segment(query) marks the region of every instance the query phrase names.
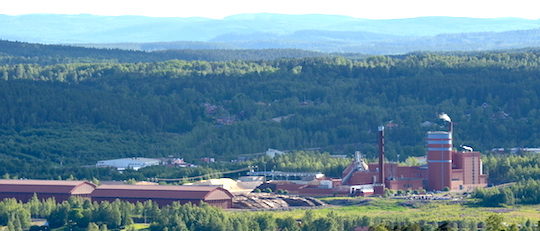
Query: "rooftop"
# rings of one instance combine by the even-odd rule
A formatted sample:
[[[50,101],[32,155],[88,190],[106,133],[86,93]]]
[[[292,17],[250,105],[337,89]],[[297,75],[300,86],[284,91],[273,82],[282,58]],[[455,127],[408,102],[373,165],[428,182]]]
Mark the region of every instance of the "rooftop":
[[[429,131],[426,133],[431,134],[449,134],[449,132],[447,131]]]
[[[216,196],[215,194],[219,194],[218,197],[226,197],[233,198],[232,194],[223,188],[214,186],[174,186],[152,185],[101,185],[92,193],[92,197],[104,197],[111,198],[109,197],[126,198],[147,198],[180,199],[207,199]]]
[[[103,160],[99,162],[117,161],[135,161],[146,162],[150,162],[161,161],[158,159],[147,158],[141,157],[134,157],[130,158],[123,158],[117,159]]]
[[[83,181],[75,181],[55,180],[25,180],[27,179],[19,180],[15,180],[4,179],[0,180],[0,185],[12,184],[23,185],[48,185],[69,186],[76,186],[87,182]]]
[[[0,192],[9,193],[55,193],[84,194],[88,194],[92,192],[96,186],[91,183],[83,181],[69,181],[47,180],[0,180]]]

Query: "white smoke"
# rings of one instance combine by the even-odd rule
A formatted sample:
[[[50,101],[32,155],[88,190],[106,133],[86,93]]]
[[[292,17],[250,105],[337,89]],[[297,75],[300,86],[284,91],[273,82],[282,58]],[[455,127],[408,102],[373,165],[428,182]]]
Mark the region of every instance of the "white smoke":
[[[473,148],[468,146],[462,145],[461,146],[462,148],[467,151],[472,152],[473,150]]]
[[[452,122],[450,117],[445,113],[443,113],[439,115],[439,118],[448,122]]]

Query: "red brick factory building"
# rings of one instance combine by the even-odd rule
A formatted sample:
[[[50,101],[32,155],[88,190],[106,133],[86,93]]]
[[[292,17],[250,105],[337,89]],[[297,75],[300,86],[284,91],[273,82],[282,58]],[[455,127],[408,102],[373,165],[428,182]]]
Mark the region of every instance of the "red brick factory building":
[[[356,157],[354,162],[345,169],[343,173],[343,185],[373,185],[374,193],[379,194],[383,193],[385,188],[396,190],[417,190],[421,189],[434,190],[438,191],[447,189],[455,191],[470,190],[477,187],[485,187],[487,184],[487,177],[482,171],[481,154],[468,147],[464,147],[465,151],[457,151],[453,149],[452,140],[453,124],[448,116],[444,114],[440,117],[448,122],[448,131],[433,131],[427,133],[427,165],[423,166],[400,166],[396,163],[384,163],[384,127],[379,127],[379,163],[371,164],[365,164],[360,157]]]
[[[271,180],[267,183],[260,186],[260,190],[269,188],[273,191],[284,190],[292,194],[308,196],[344,196],[348,195],[367,196],[374,194],[383,194],[386,188],[393,190],[421,190],[440,191],[444,190],[461,191],[469,191],[475,188],[487,186],[487,177],[482,170],[481,153],[473,151],[471,147],[461,146],[466,151],[458,151],[453,148],[453,124],[447,114],[443,114],[438,117],[448,122],[448,131],[431,131],[427,133],[427,145],[426,164],[419,166],[403,166],[393,162],[385,162],[384,137],[385,128],[381,126],[378,130],[379,162],[367,164],[358,151],[353,161],[343,172],[340,179],[327,178],[322,174],[316,173],[281,172],[277,171],[265,172],[253,172],[249,174],[267,177],[271,175]]]

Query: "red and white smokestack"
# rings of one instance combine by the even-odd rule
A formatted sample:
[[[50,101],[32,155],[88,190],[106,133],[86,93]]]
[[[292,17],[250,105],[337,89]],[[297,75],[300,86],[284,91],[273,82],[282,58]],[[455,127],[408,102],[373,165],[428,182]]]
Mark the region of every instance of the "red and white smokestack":
[[[446,188],[452,188],[452,147],[453,143],[452,139],[453,125],[451,118],[447,114],[443,113],[438,116],[448,123],[448,131],[440,131],[428,132],[427,137],[427,143],[428,181],[428,188],[431,190],[442,190]]]
[[[378,183],[384,186],[384,171],[385,173],[384,164],[384,126],[380,126],[378,127],[379,135],[379,178]]]

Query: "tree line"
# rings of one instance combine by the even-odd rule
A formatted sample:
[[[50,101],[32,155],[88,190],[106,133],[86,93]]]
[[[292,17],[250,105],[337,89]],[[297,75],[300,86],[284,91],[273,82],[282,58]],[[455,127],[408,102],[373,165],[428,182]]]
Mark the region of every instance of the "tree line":
[[[150,52],[135,50],[109,49],[102,49],[62,45],[48,45],[0,40],[0,64],[14,65],[17,64],[33,64],[46,65],[68,63],[129,63],[152,62],[161,62],[169,60],[210,61],[225,61],[242,60],[246,61],[269,60],[284,58],[323,57],[332,55],[318,52],[296,49],[204,49],[200,50],[196,49],[187,49],[161,50]]]
[[[533,153],[519,153],[515,154],[495,154],[484,156],[483,161],[484,169],[489,175],[489,181],[493,184],[500,184],[526,180],[531,179],[540,180],[540,155]]]
[[[540,155],[533,153],[517,153],[515,154],[493,154],[487,155],[482,158],[483,161],[484,171],[488,176],[490,185],[502,185],[494,187],[477,189],[473,194],[475,198],[479,199],[479,204],[486,206],[501,206],[519,204],[540,204]]]
[[[474,193],[474,197],[480,200],[479,204],[486,206],[499,206],[519,204],[540,204],[540,180],[529,179],[520,181],[519,181],[512,185],[494,188],[480,188],[476,189]]]
[[[315,216],[312,211],[306,210],[303,216],[298,220],[288,216],[275,216],[271,213],[229,212],[204,204],[200,206],[188,204],[181,205],[177,203],[164,207],[160,207],[150,201],[143,203],[131,203],[120,201],[98,203],[85,199],[75,197],[58,204],[54,199],[38,200],[35,196],[27,203],[22,203],[12,199],[6,199],[0,202],[0,226],[6,226],[8,231],[36,230],[48,230],[43,227],[31,226],[31,218],[42,218],[47,219],[49,228],[53,229],[60,228],[67,230],[136,230],[132,225],[136,223],[150,224],[149,230],[225,230],[268,231],[303,230],[308,231],[353,230],[357,227],[367,227],[371,230],[383,231],[388,230],[484,230],[488,231],[503,230],[510,230],[535,231],[539,228],[535,221],[529,220],[518,229],[516,224],[503,224],[503,218],[498,215],[492,215],[484,221],[467,221],[463,220],[438,222],[422,220],[418,222],[413,222],[399,218],[391,219],[364,216],[360,217],[341,215],[332,212],[325,216]]]

